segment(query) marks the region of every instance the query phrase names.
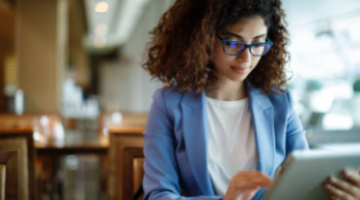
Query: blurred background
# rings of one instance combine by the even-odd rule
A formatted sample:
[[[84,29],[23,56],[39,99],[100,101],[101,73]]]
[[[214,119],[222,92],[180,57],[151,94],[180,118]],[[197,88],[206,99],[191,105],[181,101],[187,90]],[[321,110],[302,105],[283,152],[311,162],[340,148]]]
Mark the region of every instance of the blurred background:
[[[148,73],[141,68],[146,44],[150,39],[149,32],[158,22],[162,14],[173,4],[173,0],[0,0],[0,141],[9,144],[9,137],[29,134],[28,141],[22,148],[20,157],[20,178],[28,184],[19,192],[23,199],[129,199],[136,190],[142,179],[142,135],[155,89],[163,85],[156,80],[152,80]],[[292,58],[287,65],[287,74],[290,79],[289,88],[292,92],[295,103],[295,108],[306,130],[311,148],[348,149],[360,150],[360,0],[283,0],[291,43],[287,46]]]

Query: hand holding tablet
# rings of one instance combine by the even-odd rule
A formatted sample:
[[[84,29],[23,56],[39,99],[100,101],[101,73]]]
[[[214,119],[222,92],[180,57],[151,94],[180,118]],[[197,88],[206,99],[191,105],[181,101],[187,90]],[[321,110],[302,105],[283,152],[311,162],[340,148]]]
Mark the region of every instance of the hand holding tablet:
[[[328,180],[324,183],[324,187],[330,192],[331,198],[332,199],[356,200],[360,199],[360,171],[356,170],[345,170],[341,173],[343,173],[344,179],[339,179],[338,177],[334,177],[334,176],[328,178]]]
[[[308,151],[294,151],[286,160],[283,165],[283,168],[278,177],[275,178],[273,183],[264,195],[262,200],[324,200],[334,199],[347,200],[356,200],[360,199],[360,174],[358,173],[360,166],[360,152],[348,151],[338,151],[310,150]],[[351,176],[344,174],[344,170],[351,172]],[[330,181],[329,177],[336,177],[335,181]],[[326,188],[325,186],[330,183],[330,187]]]

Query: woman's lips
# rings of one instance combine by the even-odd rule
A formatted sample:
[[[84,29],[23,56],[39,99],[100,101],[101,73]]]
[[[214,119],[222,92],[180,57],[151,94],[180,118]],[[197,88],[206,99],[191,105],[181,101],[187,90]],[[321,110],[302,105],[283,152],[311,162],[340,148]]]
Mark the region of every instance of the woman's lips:
[[[231,69],[237,73],[240,74],[242,74],[246,73],[249,69],[250,68],[244,68],[231,66]]]

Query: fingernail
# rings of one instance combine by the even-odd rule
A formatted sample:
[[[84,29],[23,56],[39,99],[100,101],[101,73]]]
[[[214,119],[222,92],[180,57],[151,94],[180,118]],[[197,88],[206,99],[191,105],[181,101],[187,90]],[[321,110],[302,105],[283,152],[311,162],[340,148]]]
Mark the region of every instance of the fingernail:
[[[351,177],[352,176],[352,172],[346,171],[345,174],[346,176]]]
[[[334,177],[331,177],[330,180],[331,182],[336,183],[337,181],[338,180]]]
[[[331,189],[333,187],[329,184],[326,184],[326,188]]]

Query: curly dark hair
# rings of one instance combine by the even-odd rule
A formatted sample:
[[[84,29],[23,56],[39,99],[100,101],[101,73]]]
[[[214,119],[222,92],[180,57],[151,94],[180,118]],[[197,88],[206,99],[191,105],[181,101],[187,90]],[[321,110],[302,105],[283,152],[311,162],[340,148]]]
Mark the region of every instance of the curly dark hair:
[[[148,71],[153,78],[157,78],[164,83],[164,87],[168,88],[176,86],[176,91],[183,93],[187,93],[194,90],[198,96],[204,88],[211,89],[213,84],[218,78],[213,74],[215,69],[211,61],[212,48],[216,37],[216,33],[228,26],[238,23],[240,20],[257,16],[262,16],[268,29],[268,36],[274,43],[271,49],[266,55],[262,57],[257,66],[247,77],[253,86],[261,89],[266,94],[272,94],[276,88],[279,91],[286,92],[283,88],[286,84],[285,64],[289,59],[289,55],[285,48],[288,41],[288,32],[286,29],[285,15],[280,0],[177,0],[171,8],[163,14],[158,25],[150,32],[152,39],[148,44],[148,54],[146,62],[143,64],[143,68]]]

